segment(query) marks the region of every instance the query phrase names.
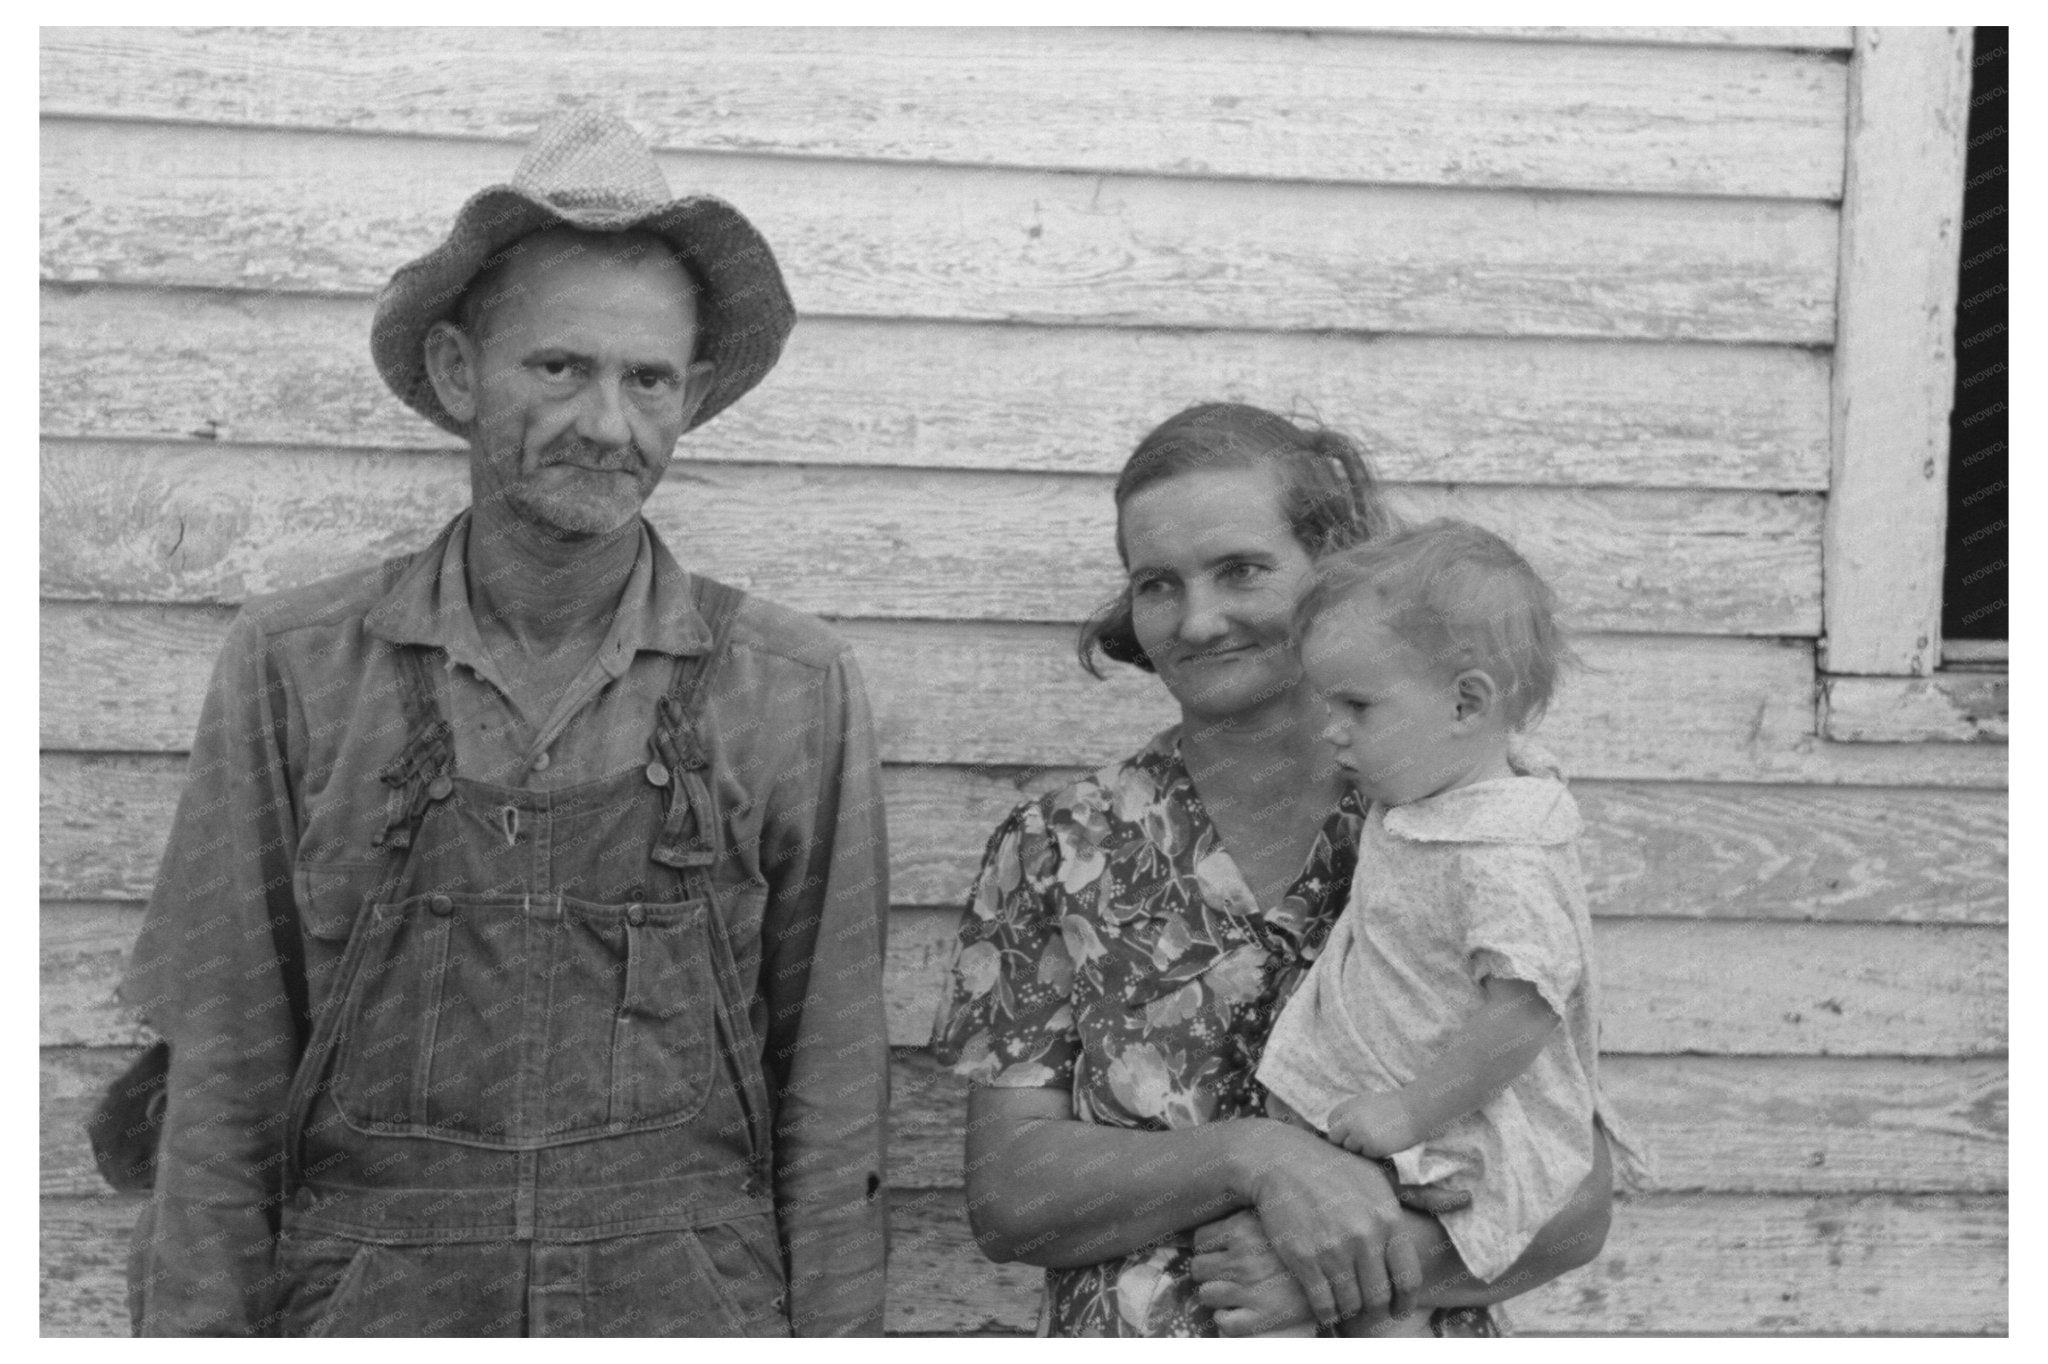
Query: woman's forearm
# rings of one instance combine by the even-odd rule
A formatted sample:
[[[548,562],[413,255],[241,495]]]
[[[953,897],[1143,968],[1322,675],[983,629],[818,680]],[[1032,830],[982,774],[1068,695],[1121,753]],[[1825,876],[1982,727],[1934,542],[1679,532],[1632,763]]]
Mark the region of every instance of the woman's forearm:
[[[1135,1251],[1251,1203],[1249,1147],[1293,1129],[1261,1119],[1220,1122],[1161,1132],[1120,1129],[1073,1120],[1066,1091],[977,1089],[970,1094],[967,1163],[968,1214],[979,1246],[992,1260],[1015,1260],[1055,1268],[1090,1264]]]

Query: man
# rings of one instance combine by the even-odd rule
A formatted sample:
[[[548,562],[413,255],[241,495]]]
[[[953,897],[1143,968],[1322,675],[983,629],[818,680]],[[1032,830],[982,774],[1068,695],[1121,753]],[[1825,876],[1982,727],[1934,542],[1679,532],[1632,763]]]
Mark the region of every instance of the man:
[[[230,632],[208,694],[179,811],[125,992],[170,1041],[169,1100],[151,1214],[138,1231],[135,1284],[143,1334],[874,1334],[881,1330],[886,1042],[880,989],[886,895],[882,816],[870,719],[851,656],[819,623],[682,572],[639,515],[683,434],[739,398],[775,363],[794,316],[770,249],[738,211],[707,196],[673,201],[647,147],[618,119],[580,111],[543,127],[511,182],[472,197],[444,245],[399,270],[379,298],[372,335],[378,369],[407,404],[468,441],[472,504],[419,554],[248,604]]]

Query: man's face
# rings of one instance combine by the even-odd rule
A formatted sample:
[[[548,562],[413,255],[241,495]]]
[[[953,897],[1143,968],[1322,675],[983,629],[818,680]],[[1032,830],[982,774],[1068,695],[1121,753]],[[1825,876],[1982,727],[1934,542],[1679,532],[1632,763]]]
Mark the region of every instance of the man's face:
[[[632,522],[662,477],[678,440],[709,386],[711,365],[691,362],[696,332],[696,299],[686,271],[663,249],[649,249],[649,239],[608,237],[557,229],[532,237],[494,279],[469,335],[458,334],[469,376],[472,494],[479,507],[496,498],[523,521],[562,538],[607,535]]]

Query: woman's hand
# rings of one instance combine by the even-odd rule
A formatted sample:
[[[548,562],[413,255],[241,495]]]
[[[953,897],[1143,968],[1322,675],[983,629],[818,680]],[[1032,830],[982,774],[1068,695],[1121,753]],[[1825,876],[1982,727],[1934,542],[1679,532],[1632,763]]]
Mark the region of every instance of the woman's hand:
[[[1191,1269],[1198,1286],[1198,1300],[1213,1311],[1220,1333],[1227,1337],[1266,1335],[1312,1329],[1316,1319],[1298,1283],[1274,1250],[1255,1213],[1247,1209],[1196,1229]],[[1469,1206],[1472,1196],[1435,1186],[1398,1185],[1397,1198],[1409,1210],[1434,1216]]]
[[[1193,1239],[1195,1255],[1190,1268],[1198,1284],[1197,1299],[1213,1311],[1220,1333],[1228,1338],[1313,1329],[1316,1318],[1297,1281],[1273,1249],[1255,1212],[1245,1210],[1197,1229]]]
[[[1245,1210],[1197,1229],[1192,1240],[1196,1253],[1191,1263],[1199,1303],[1211,1309],[1221,1335],[1231,1337],[1312,1331],[1316,1319],[1297,1281],[1275,1253],[1255,1213]]]
[[[1338,1149],[1312,1133],[1268,1120],[1246,1119],[1267,1129],[1249,1168],[1249,1190],[1260,1224],[1279,1259],[1299,1284],[1317,1322],[1330,1323],[1362,1313],[1405,1315],[1422,1281],[1421,1263],[1411,1242],[1401,1234],[1401,1207],[1379,1165]]]

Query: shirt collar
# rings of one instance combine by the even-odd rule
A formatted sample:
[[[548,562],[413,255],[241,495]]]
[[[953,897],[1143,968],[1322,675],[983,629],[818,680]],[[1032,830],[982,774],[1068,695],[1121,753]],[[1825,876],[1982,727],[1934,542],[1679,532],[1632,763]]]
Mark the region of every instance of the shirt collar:
[[[1417,842],[1464,842],[1549,845],[1567,843],[1579,834],[1582,824],[1575,804],[1562,782],[1546,776],[1514,776],[1475,783],[1407,804],[1386,809],[1383,826],[1391,834]]]
[[[445,649],[451,662],[469,667],[479,675],[502,686],[483,647],[469,603],[466,554],[471,512],[465,510],[445,527],[432,543],[408,562],[382,600],[365,617],[366,632],[393,643],[425,645]],[[697,608],[689,579],[643,518],[639,550],[609,630],[597,658],[614,678],[624,673],[640,650],[679,656],[701,654],[710,647],[711,631]]]

